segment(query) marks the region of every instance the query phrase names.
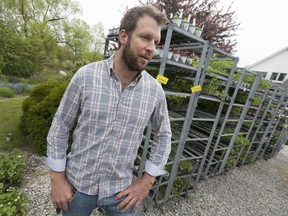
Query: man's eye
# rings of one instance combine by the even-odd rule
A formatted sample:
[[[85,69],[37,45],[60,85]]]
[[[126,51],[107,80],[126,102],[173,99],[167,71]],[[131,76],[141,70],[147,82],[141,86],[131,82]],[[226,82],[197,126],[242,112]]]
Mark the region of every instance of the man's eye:
[[[143,36],[143,39],[148,40],[151,38],[147,36]]]

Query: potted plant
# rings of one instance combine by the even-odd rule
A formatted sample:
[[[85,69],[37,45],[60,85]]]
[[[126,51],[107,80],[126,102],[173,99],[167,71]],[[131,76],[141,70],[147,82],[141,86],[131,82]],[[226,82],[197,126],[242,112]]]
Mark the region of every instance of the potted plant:
[[[180,48],[178,48],[176,52],[174,52],[172,56],[172,60],[178,62],[180,57]]]
[[[194,34],[194,33],[196,29],[196,19],[194,18],[192,22],[192,24],[189,24],[188,31],[189,32],[192,34]]]
[[[192,66],[193,60],[193,59],[195,55],[196,54],[192,53],[191,54],[187,56],[186,63],[188,65]]]
[[[184,64],[185,64],[188,56],[188,50],[185,50],[180,56],[179,62],[183,63]]]
[[[182,17],[182,12],[180,12],[180,15],[177,11],[175,15],[174,13],[174,16],[173,16],[172,12],[170,17],[172,22],[176,24],[176,26],[180,28],[181,27]]]
[[[204,24],[203,23],[202,27],[196,27],[194,34],[198,37],[200,37],[204,28]]]
[[[172,46],[169,50],[167,55],[167,59],[171,60],[174,52],[174,47]],[[163,49],[164,51],[164,47],[163,45]]]
[[[162,58],[163,56],[163,51],[164,45],[161,46],[163,47],[157,47],[155,50],[153,57],[156,58]]]
[[[189,31],[188,30],[190,23],[189,24],[191,16],[190,13],[188,17],[189,18],[183,18],[181,24],[181,28],[185,30],[185,31]]]
[[[159,48],[157,48],[154,54],[156,54],[153,56],[157,58],[158,57],[162,58],[164,53],[164,43],[161,47],[161,49]],[[172,58],[173,53],[174,49],[173,45],[170,49],[169,47],[169,50],[167,54],[167,59],[171,60]]]

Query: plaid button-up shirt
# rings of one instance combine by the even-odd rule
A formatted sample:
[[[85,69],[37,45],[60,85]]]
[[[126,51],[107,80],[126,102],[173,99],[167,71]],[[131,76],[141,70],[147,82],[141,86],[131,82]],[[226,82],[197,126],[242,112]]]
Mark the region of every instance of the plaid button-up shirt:
[[[133,176],[132,172],[138,148],[141,143],[144,130],[150,120],[155,133],[150,156],[145,165],[145,171],[154,176],[166,174],[164,168],[171,149],[171,131],[164,91],[159,83],[144,70],[131,84],[122,91],[121,83],[113,69],[113,56],[109,59],[87,65],[78,70],[71,80],[64,94],[55,116],[47,138],[47,158],[43,159],[44,163],[54,171],[65,171],[68,179],[75,188],[81,192],[92,195],[99,194],[99,199],[110,196],[126,188],[131,184]],[[66,156],[67,143],[69,132],[73,125],[76,118],[78,122],[73,134],[73,142],[70,153]]]

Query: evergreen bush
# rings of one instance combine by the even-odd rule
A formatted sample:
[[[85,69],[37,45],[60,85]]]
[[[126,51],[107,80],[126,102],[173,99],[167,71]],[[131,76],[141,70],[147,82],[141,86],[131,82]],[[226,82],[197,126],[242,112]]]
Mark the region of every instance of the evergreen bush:
[[[49,82],[36,86],[31,92],[29,97],[23,101],[22,109],[23,113],[21,120],[20,128],[22,132],[26,135],[29,143],[31,143],[34,150],[37,154],[42,155],[46,155],[46,138],[53,119],[55,113],[58,107],[65,90],[69,82],[49,81]]]
[[[1,88],[0,86],[0,98],[11,98],[15,96],[16,94],[14,90],[6,86],[2,86]]]

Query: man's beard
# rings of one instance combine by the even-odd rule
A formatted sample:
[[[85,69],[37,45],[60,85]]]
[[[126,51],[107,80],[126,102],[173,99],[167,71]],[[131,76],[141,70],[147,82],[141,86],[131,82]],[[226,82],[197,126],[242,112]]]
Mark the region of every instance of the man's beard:
[[[137,64],[137,58],[133,52],[132,53],[130,39],[128,39],[128,41],[125,47],[124,46],[123,55],[123,59],[126,65],[131,71],[136,71],[134,72],[140,73],[146,67],[142,67]]]

